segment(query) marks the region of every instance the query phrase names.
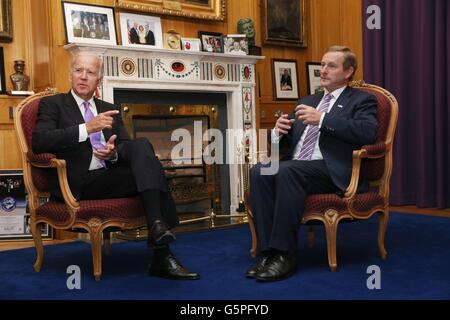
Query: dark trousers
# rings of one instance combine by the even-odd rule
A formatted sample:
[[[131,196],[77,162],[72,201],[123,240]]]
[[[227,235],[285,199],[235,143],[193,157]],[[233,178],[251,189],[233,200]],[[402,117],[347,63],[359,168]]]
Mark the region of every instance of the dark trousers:
[[[134,140],[123,143],[118,150],[119,156],[117,164],[111,166],[107,169],[94,170],[89,172],[84,181],[81,200],[94,199],[102,199],[126,197],[136,195],[140,195],[146,209],[147,220],[151,229],[151,224],[156,218],[154,215],[157,210],[152,210],[147,198],[149,190],[159,190],[160,198],[160,211],[162,220],[171,228],[179,224],[178,218],[174,201],[169,191],[163,168],[159,160],[156,158],[153,147],[147,139],[143,138],[139,138]]]
[[[258,252],[274,249],[295,253],[297,249],[297,237],[300,220],[304,210],[305,200],[306,195],[310,194],[331,193],[338,191],[331,179],[324,161],[320,160],[308,161],[288,160],[279,162],[278,172],[272,175],[261,175],[261,168],[270,166],[258,163],[250,170],[250,201],[256,229],[258,236]]]

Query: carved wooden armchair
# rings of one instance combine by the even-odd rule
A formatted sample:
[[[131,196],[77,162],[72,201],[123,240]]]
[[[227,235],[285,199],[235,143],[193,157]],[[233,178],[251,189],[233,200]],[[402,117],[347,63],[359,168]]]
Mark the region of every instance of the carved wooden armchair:
[[[343,197],[333,194],[321,194],[307,196],[304,213],[301,220],[301,224],[311,224],[316,221],[322,222],[325,226],[329,267],[333,271],[337,269],[336,244],[337,227],[340,221],[346,219],[355,221],[369,219],[376,213],[380,214],[378,236],[378,249],[383,260],[388,256],[384,244],[385,235],[389,218],[389,185],[392,169],[392,150],[398,115],[398,103],[394,96],[386,90],[376,85],[367,84],[362,81],[354,81],[349,85],[370,93],[376,96],[378,103],[377,111],[378,123],[377,136],[374,144],[364,146],[359,150],[353,151],[353,167],[351,181]],[[250,252],[252,256],[256,256],[257,236],[251,211],[249,208],[248,216],[250,229],[252,236],[252,245]],[[370,191],[363,193],[356,193],[361,170],[370,184]],[[311,247],[314,242],[314,236],[312,225],[309,225],[308,238]]]
[[[35,126],[39,104],[42,97],[57,93],[53,91],[46,91],[29,97],[20,103],[15,110],[14,117],[15,129],[22,153],[24,180],[28,195],[31,229],[37,253],[37,257],[34,266],[36,272],[40,271],[44,257],[42,240],[38,225],[45,222],[56,229],[87,231],[90,237],[93,262],[93,271],[95,279],[99,282],[102,272],[102,239],[104,244],[106,253],[109,253],[110,241],[110,230],[122,230],[138,228],[147,225],[141,201],[138,197],[98,200],[77,201],[73,196],[68,185],[65,160],[57,159],[55,155],[47,153],[43,154],[33,154],[31,147],[32,132]],[[56,170],[64,202],[50,201],[42,203],[42,199],[49,196],[48,178],[51,170]]]

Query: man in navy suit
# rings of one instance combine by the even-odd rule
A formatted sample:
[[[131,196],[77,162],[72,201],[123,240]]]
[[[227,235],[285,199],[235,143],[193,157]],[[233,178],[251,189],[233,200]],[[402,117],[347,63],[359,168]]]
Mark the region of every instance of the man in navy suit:
[[[70,77],[72,88],[68,93],[45,97],[41,100],[32,139],[32,148],[35,153],[53,153],[59,158],[66,160],[69,185],[72,194],[79,200],[117,198],[140,195],[146,214],[148,229],[150,231],[149,244],[153,249],[153,256],[149,271],[150,275],[173,279],[198,279],[199,275],[184,268],[170,251],[168,244],[176,238],[170,229],[179,224],[174,201],[170,193],[161,163],[156,158],[153,147],[146,138],[130,140],[124,126],[117,106],[95,98],[94,94],[103,77],[102,59],[93,53],[85,52],[74,56],[71,64]],[[61,198],[56,175],[51,178],[51,195]]]
[[[272,143],[279,143],[281,148],[286,144],[289,148],[289,153],[278,164],[278,171],[274,174],[266,174],[268,167],[273,167],[273,163],[268,165],[256,164],[250,172],[250,198],[258,239],[258,249],[259,257],[256,264],[246,272],[246,276],[261,281],[272,281],[284,279],[295,273],[297,266],[297,236],[306,196],[310,194],[333,193],[342,195],[349,184],[352,168],[352,151],[365,145],[373,143],[376,137],[377,121],[377,104],[375,96],[347,86],[357,68],[356,56],[348,47],[332,46],[324,55],[321,62],[320,79],[324,92],[301,98],[294,110],[293,116],[283,115],[278,119],[271,135]],[[366,190],[367,186],[362,176],[359,191]]]

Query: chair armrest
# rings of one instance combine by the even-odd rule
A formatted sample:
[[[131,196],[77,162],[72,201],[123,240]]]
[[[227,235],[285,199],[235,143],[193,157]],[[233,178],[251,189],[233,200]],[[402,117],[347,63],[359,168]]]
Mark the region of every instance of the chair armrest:
[[[358,186],[361,167],[361,162],[363,158],[372,159],[382,158],[386,153],[387,148],[385,142],[380,142],[375,144],[363,146],[361,149],[353,151],[352,174],[351,179],[349,185],[345,191],[344,198],[351,198],[356,194]]]
[[[53,158],[50,162],[52,168],[57,168],[58,179],[62,195],[67,206],[68,206],[74,211],[78,210],[80,206],[78,202],[71,192],[68,181],[67,175],[66,160]]]

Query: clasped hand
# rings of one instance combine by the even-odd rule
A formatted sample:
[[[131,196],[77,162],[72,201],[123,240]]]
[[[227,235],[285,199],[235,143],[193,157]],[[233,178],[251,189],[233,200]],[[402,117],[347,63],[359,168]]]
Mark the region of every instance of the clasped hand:
[[[316,108],[302,104],[299,104],[295,109],[295,117],[304,124],[307,125],[317,125],[321,122],[320,121],[322,115],[322,112],[317,110]]]
[[[115,147],[115,141],[117,137],[114,133],[106,143],[104,148],[102,149],[97,149],[93,148],[93,153],[96,158],[106,161],[111,159],[115,157],[116,150]]]

